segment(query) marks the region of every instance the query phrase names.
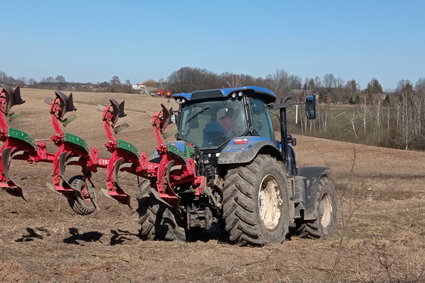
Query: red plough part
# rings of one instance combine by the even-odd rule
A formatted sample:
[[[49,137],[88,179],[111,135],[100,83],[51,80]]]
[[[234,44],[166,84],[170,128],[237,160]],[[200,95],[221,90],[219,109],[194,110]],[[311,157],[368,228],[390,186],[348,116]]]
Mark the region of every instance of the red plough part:
[[[195,162],[193,158],[195,151],[193,146],[187,143],[184,152],[170,144],[166,144],[162,137],[163,132],[170,122],[171,111],[161,105],[163,110],[152,115],[152,124],[157,145],[155,149],[158,157],[149,162],[146,152],[139,153],[136,147],[129,143],[114,137],[123,125],[116,126],[118,119],[127,116],[124,112],[124,102],[119,103],[112,98],[109,105],[103,109],[104,128],[108,141],[104,144],[111,155],[109,159],[100,159],[96,148],[89,148],[85,141],[77,136],[63,132],[61,125],[66,126],[71,120],[64,115],[68,112],[76,110],[73,103],[72,94],[68,96],[59,91],[55,91],[55,98],[50,103],[50,112],[52,125],[55,132],[50,138],[58,148],[55,153],[48,153],[46,143],[34,140],[27,133],[8,127],[7,118],[11,116],[10,108],[15,105],[23,104],[19,87],[13,89],[7,86],[0,85],[0,140],[4,142],[0,152],[0,187],[14,195],[23,197],[23,189],[9,178],[9,168],[11,160],[25,160],[29,163],[40,162],[53,163],[52,184],[47,184],[50,189],[65,196],[74,211],[79,214],[86,215],[92,213],[98,206],[96,200],[94,185],[91,180],[92,173],[97,172],[98,167],[106,169],[106,189],[102,190],[103,194],[124,204],[130,204],[130,197],[120,185],[118,175],[121,170],[150,180],[154,184],[153,195],[172,206],[176,206],[180,200],[174,189],[182,185],[187,185],[195,191],[195,195],[201,195],[206,184],[206,177],[197,175]],[[68,178],[64,177],[67,165],[80,166],[82,174]]]
[[[78,207],[85,203],[90,203],[90,213],[87,209],[84,213],[76,211],[83,214],[91,213],[96,208],[96,202],[93,183],[90,181],[91,173],[96,171],[96,165],[98,161],[97,151],[95,148],[89,149],[84,140],[74,135],[62,131],[60,124],[66,125],[69,121],[64,116],[67,112],[76,110],[73,104],[72,95],[68,96],[59,91],[56,91],[55,98],[50,104],[50,108],[51,120],[55,133],[51,138],[55,145],[59,147],[55,153],[48,153],[46,143],[42,142],[37,142],[29,135],[22,131],[8,127],[7,118],[11,116],[10,108],[15,105],[23,104],[25,101],[21,98],[19,86],[14,89],[4,85],[0,85],[0,140],[5,142],[0,150],[1,157],[0,168],[0,186],[13,195],[24,197],[22,188],[9,178],[9,168],[11,160],[15,159],[20,160],[26,160],[28,163],[41,162],[53,163],[53,172],[52,177],[53,185],[49,184],[51,189],[62,194],[68,198],[70,204],[78,210]],[[82,175],[78,175],[71,178],[69,180],[65,178],[65,170],[67,165],[76,165],[81,167],[82,171]]]
[[[197,195],[202,194],[202,188],[206,186],[206,177],[196,175],[195,161],[189,156],[184,156],[184,153],[175,148],[170,152],[172,145],[166,145],[162,137],[163,132],[170,122],[171,110],[169,110],[162,105],[162,111],[155,113],[152,118],[152,125],[157,143],[156,150],[159,156],[159,162],[148,161],[147,153],[139,153],[136,147],[129,143],[115,138],[114,133],[116,128],[116,124],[119,118],[126,116],[124,112],[124,102],[119,103],[112,99],[110,99],[110,106],[104,108],[103,112],[104,128],[108,140],[105,144],[106,147],[112,154],[106,167],[107,171],[106,189],[102,193],[123,203],[129,203],[129,196],[120,186],[118,180],[118,172],[123,171],[145,178],[149,179],[156,184],[157,191],[153,192],[157,197],[173,206],[177,204],[179,200],[178,195],[174,192],[173,188],[182,184],[190,183],[195,186]],[[177,170],[171,170],[174,168],[180,168]]]

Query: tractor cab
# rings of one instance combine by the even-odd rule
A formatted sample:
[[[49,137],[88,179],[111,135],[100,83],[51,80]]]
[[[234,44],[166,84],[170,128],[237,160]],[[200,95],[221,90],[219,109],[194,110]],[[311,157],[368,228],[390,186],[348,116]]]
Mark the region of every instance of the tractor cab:
[[[237,138],[247,136],[258,136],[266,138],[275,143],[272,125],[267,104],[275,100],[275,94],[269,90],[259,87],[244,87],[242,88],[235,88],[200,91],[192,93],[175,94],[173,96],[180,105],[180,110],[178,122],[178,139],[189,142],[197,146],[201,151],[214,152],[219,152],[231,141]]]

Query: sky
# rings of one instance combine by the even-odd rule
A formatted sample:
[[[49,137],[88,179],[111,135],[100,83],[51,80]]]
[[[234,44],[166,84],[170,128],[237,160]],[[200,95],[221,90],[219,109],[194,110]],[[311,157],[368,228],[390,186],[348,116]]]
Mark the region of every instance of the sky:
[[[291,74],[302,78],[320,76],[330,73],[345,80],[356,79],[364,89],[372,78],[377,78],[385,89],[394,89],[400,80],[407,79],[413,82],[425,77],[425,1],[406,0],[402,1],[380,0],[331,1],[321,0],[288,1],[284,0],[204,1],[187,0],[171,1],[162,0],[150,1],[67,0],[57,1],[0,0],[1,14],[0,19],[0,69],[11,76],[32,78],[39,80],[44,77],[62,75],[69,81],[90,82],[108,81],[116,74],[123,80],[129,79],[133,83],[139,83],[149,79],[165,79],[174,71],[184,66],[203,68],[216,73],[228,72],[263,77],[282,69]]]

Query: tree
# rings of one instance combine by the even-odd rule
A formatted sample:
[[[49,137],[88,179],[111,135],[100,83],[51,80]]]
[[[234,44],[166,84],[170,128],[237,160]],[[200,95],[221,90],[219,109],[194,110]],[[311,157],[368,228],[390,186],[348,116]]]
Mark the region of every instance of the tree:
[[[38,83],[37,82],[35,79],[31,78],[28,80],[28,85],[33,86],[34,86]]]
[[[418,94],[425,95],[425,78],[419,78],[415,85],[415,90]]]
[[[198,89],[213,88],[220,88],[221,86],[217,74],[211,72],[205,69],[188,67],[183,67],[178,70],[174,72],[168,77],[167,82],[170,88],[175,92],[190,92]]]
[[[330,73],[323,75],[323,87],[324,87],[327,89],[328,93],[331,89],[336,87],[336,79],[334,75]]]
[[[26,77],[21,77],[17,79],[17,83],[22,86],[27,85],[28,81]]]
[[[114,75],[110,81],[110,84],[113,86],[117,86],[121,85],[121,83],[120,78],[116,75]]]
[[[301,78],[297,76],[293,75],[292,75],[288,77],[287,90],[300,89],[302,88],[302,85]]]
[[[57,77],[56,75],[55,81],[58,83],[66,83],[66,79],[63,77],[65,76],[59,75]]]
[[[274,74],[270,75],[269,76],[270,79],[272,83],[272,90],[277,93],[283,93],[289,90],[288,87],[288,82],[289,78],[288,74],[285,70],[281,69],[277,69]]]
[[[365,92],[367,97],[367,103],[370,104],[374,103],[377,98],[378,98],[378,94],[384,93],[381,85],[377,79],[375,78],[373,78],[368,84],[366,90],[365,88]]]
[[[318,76],[317,75],[314,79],[314,83],[316,87],[317,88],[322,87],[322,83],[320,77]]]
[[[42,78],[40,82],[45,83],[54,83],[55,81],[55,79],[51,76],[46,77],[48,78]]]
[[[315,82],[313,78],[306,78],[305,81],[303,88],[303,89],[311,91],[316,89],[316,87]]]
[[[359,91],[358,83],[356,82],[357,81],[353,79],[346,82],[345,87],[344,87],[347,94],[349,104],[357,104],[360,102]]]
[[[236,74],[228,72],[227,72],[220,74],[219,78],[223,87],[231,88],[233,87],[237,87],[242,85],[242,82],[241,75]]]
[[[7,75],[4,71],[0,71],[0,83],[5,83],[6,79],[7,79]]]
[[[395,94],[396,98],[395,108],[396,112],[396,121],[395,126],[396,130],[395,137],[396,143],[406,149],[413,148],[419,148],[424,147],[423,137],[425,133],[425,115],[423,109],[425,105],[425,98],[414,91],[413,84],[408,80],[401,80],[399,83]]]
[[[110,81],[110,86],[109,91],[114,92],[120,92],[121,90],[121,82],[120,78],[116,75],[115,76],[114,75]]]

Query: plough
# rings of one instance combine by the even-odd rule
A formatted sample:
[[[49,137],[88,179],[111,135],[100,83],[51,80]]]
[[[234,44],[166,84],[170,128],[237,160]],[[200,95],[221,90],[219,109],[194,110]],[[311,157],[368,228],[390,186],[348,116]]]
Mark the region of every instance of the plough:
[[[10,109],[25,102],[21,97],[19,86],[14,89],[5,85],[0,85],[0,140],[4,142],[0,152],[0,187],[6,190],[10,194],[24,198],[23,188],[9,177],[9,168],[12,160],[25,160],[29,163],[45,162],[53,164],[52,184],[48,184],[48,188],[66,197],[72,209],[78,214],[85,215],[92,213],[98,206],[95,187],[91,179],[93,173],[97,172],[98,168],[106,168],[106,189],[100,189],[104,195],[121,203],[130,205],[130,197],[119,183],[119,172],[124,171],[149,180],[155,184],[157,188],[153,193],[159,200],[172,206],[178,204],[179,198],[172,188],[184,184],[189,184],[194,187],[198,195],[202,193],[202,188],[206,186],[206,177],[197,176],[195,162],[193,158],[195,151],[192,145],[188,143],[183,151],[171,144],[167,146],[162,137],[163,132],[170,122],[172,110],[162,105],[162,110],[152,115],[152,124],[155,137],[158,144],[155,149],[156,158],[152,161],[148,161],[148,156],[145,152],[140,153],[136,147],[129,143],[115,138],[115,134],[119,132],[120,126],[116,125],[119,118],[125,117],[124,108],[124,101],[120,103],[113,99],[110,100],[110,105],[103,108],[102,118],[107,139],[105,146],[111,154],[109,159],[99,158],[97,148],[89,148],[88,144],[80,137],[63,131],[62,127],[69,123],[70,119],[65,117],[67,112],[76,111],[71,93],[69,97],[60,91],[55,91],[55,97],[50,103],[51,122],[55,133],[50,138],[57,147],[56,153],[49,153],[45,141],[36,141],[28,134],[22,131],[8,127],[7,118],[12,116]],[[66,167],[72,165],[81,167],[81,175],[73,176],[69,179],[65,177]]]

